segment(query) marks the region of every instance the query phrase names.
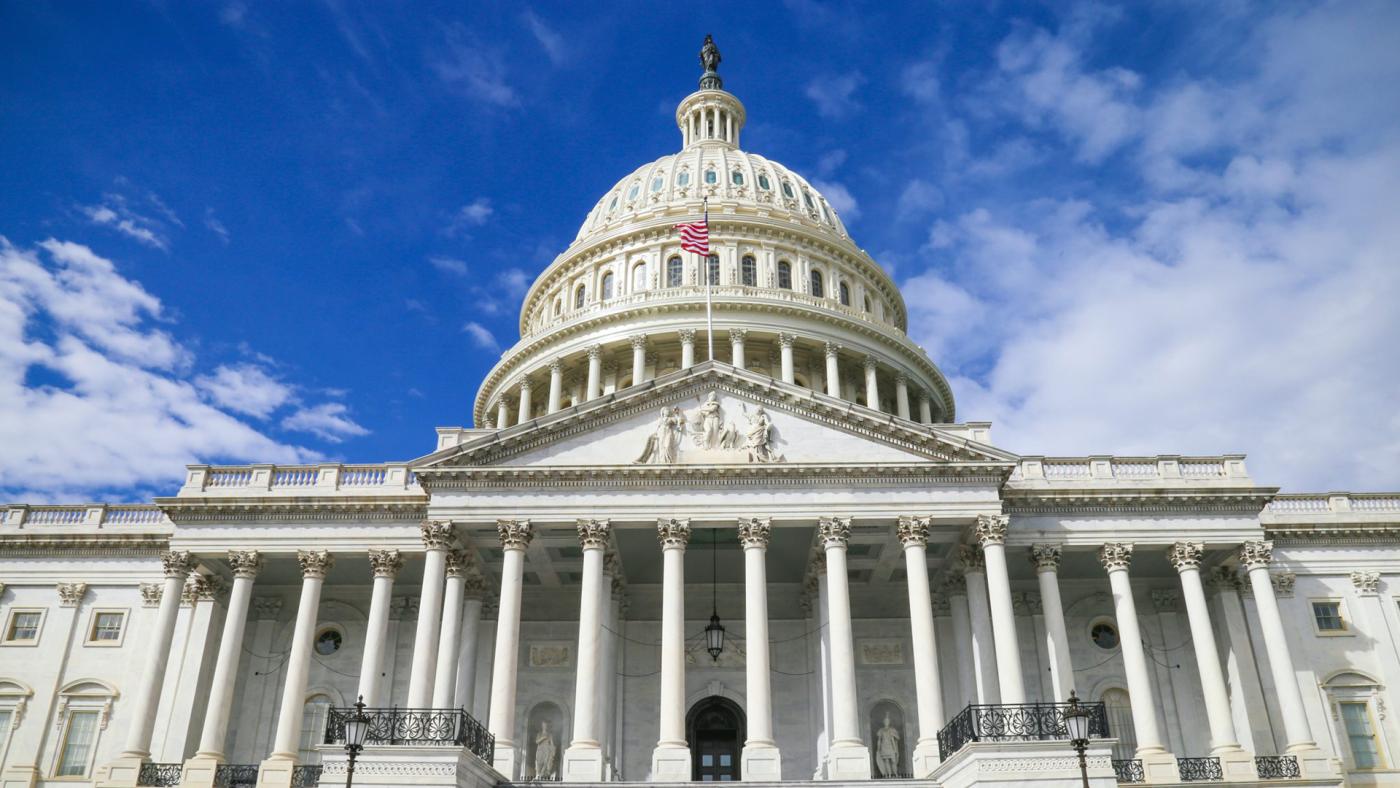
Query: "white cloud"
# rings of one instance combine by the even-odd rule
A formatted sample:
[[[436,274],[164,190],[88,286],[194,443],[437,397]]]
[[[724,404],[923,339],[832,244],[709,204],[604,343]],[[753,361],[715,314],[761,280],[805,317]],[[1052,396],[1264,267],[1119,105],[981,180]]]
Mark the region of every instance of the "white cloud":
[[[227,244],[230,239],[230,234],[225,225],[217,218],[212,207],[207,207],[204,216],[204,226],[218,237],[223,243]]]
[[[524,20],[528,29],[545,51],[551,62],[557,65],[564,61],[567,57],[567,47],[564,37],[550,27],[532,10],[527,10],[524,15]]]
[[[0,237],[0,447],[0,488],[8,498],[44,501],[62,497],[88,499],[98,496],[137,496],[143,489],[168,491],[179,484],[184,463],[200,461],[257,461],[290,463],[319,460],[317,451],[277,441],[207,400],[197,385],[181,378],[193,355],[155,322],[165,320],[161,302],[134,281],[124,278],[113,263],[80,244],[49,240],[32,249],[18,249]]]
[[[499,344],[490,330],[478,322],[474,321],[465,323],[462,329],[472,340],[476,346],[482,349],[495,351],[499,349]]]
[[[119,195],[106,195],[102,204],[81,206],[79,208],[93,224],[107,227],[143,244],[164,251],[168,250],[169,241],[160,228],[159,222],[151,217],[144,216],[130,209],[125,200]]]
[[[814,102],[820,115],[829,118],[840,118],[852,113],[860,106],[854,95],[857,89],[865,83],[865,78],[859,71],[844,74],[818,78],[809,82],[804,91],[806,96]]]
[[[482,225],[493,215],[494,211],[490,199],[483,197],[478,197],[471,202],[461,207],[457,214],[458,221],[471,225]]]
[[[843,149],[835,149],[821,155],[818,160],[817,169],[817,173],[823,177],[828,177],[832,174],[845,162],[848,157],[847,151]]]
[[[811,183],[827,200],[829,204],[845,222],[852,222],[858,219],[861,214],[858,202],[850,193],[848,189],[841,183],[815,180]]]
[[[429,264],[441,272],[458,276],[465,276],[468,272],[468,266],[466,262],[460,259],[440,256],[434,256],[429,258]]]
[[[897,201],[896,219],[902,221],[923,217],[940,209],[944,203],[943,193],[937,186],[923,179],[915,178],[906,185]]]
[[[518,105],[519,101],[515,91],[506,81],[506,68],[499,53],[475,40],[462,24],[454,24],[447,30],[446,55],[431,62],[431,66],[445,84],[465,97],[489,105],[505,108]]]
[[[294,400],[294,391],[291,386],[273,377],[260,367],[249,363],[221,365],[211,374],[197,377],[194,382],[218,407],[241,414],[266,419],[274,410]]]
[[[366,435],[369,431],[349,417],[347,405],[337,402],[328,402],[297,410],[283,419],[281,425],[284,429],[313,434],[328,442],[339,443],[345,438]]]

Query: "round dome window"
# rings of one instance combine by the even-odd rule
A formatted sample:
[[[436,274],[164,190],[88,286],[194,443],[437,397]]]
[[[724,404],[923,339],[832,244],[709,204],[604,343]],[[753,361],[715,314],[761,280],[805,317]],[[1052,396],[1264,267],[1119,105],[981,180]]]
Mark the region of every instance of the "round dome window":
[[[1089,629],[1090,638],[1097,647],[1106,650],[1112,650],[1118,647],[1120,640],[1118,631],[1112,622],[1106,619],[1095,620]]]
[[[317,653],[323,656],[328,656],[339,651],[343,644],[343,636],[339,631],[333,628],[326,628],[318,633],[315,640],[315,649]]]

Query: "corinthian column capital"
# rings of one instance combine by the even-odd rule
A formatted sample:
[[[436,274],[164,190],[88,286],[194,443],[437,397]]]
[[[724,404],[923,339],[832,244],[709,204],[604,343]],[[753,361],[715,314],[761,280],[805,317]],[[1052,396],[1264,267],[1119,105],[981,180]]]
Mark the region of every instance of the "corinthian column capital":
[[[851,517],[824,517],[819,519],[819,537],[824,549],[834,547],[845,548],[848,544],[851,528]]]
[[[771,533],[771,520],[767,518],[738,518],[738,533],[741,544],[745,548],[755,547],[765,549],[768,545]]]
[[[255,550],[230,550],[228,554],[228,560],[235,578],[254,579],[259,572],[263,564],[263,560],[259,552]]]
[[[459,550],[448,550],[445,559],[445,574],[449,577],[464,577],[471,567],[472,562],[469,555],[465,551]]]
[[[504,549],[525,549],[529,544],[533,536],[528,519],[500,519],[497,523],[498,536]]]
[[[690,328],[683,328],[678,331],[680,341],[684,344],[694,342],[696,334],[696,329]]]
[[[1249,541],[1242,544],[1239,553],[1240,563],[1247,569],[1266,567],[1272,562],[1273,541]]]
[[[161,555],[161,559],[164,573],[167,578],[184,578],[194,571],[196,562],[191,553],[187,551],[167,551]]]
[[[1186,541],[1182,541],[1173,544],[1167,551],[1167,558],[1178,572],[1184,571],[1188,569],[1199,569],[1203,556],[1203,544]]]
[[[781,347],[791,349],[795,343],[797,339],[795,334],[783,332],[778,334],[778,342]]]
[[[1004,544],[1009,527],[1009,515],[978,515],[976,522],[976,533],[979,543],[984,547],[990,544]]]
[[[585,550],[590,549],[606,549],[610,533],[610,519],[577,519],[576,526],[581,548]]]
[[[1116,570],[1121,570],[1125,571],[1129,568],[1134,548],[1132,544],[1124,543],[1105,543],[1099,551],[1099,558],[1101,563],[1107,571],[1112,572]]]
[[[393,549],[369,549],[368,556],[372,570],[373,577],[385,577],[393,579],[404,564],[404,560],[399,550]]]
[[[312,578],[323,579],[334,563],[334,557],[327,551],[318,551],[298,550],[297,557],[304,578]]]
[[[976,545],[963,544],[959,546],[959,559],[963,572],[985,572],[985,557],[980,547]]]
[[[1057,572],[1061,563],[1062,555],[1061,546],[1048,544],[1033,544],[1030,549],[1030,562],[1038,572]]]
[[[689,519],[665,518],[660,518],[657,522],[658,541],[663,549],[684,549],[688,543],[691,533]]]
[[[446,550],[450,548],[454,533],[453,525],[450,521],[438,520],[429,520],[423,522],[420,527],[422,540],[426,550]]]
[[[899,516],[896,528],[897,536],[903,546],[926,546],[930,521],[928,517]]]

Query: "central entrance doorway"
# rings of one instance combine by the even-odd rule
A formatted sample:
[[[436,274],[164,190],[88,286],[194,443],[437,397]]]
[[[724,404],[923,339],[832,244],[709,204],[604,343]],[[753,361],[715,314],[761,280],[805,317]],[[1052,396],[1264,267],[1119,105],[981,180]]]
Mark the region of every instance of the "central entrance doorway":
[[[740,781],[740,759],[742,744],[745,738],[745,717],[741,708],[731,700],[718,696],[711,696],[698,701],[687,714],[687,738],[692,756],[692,780],[704,782]]]

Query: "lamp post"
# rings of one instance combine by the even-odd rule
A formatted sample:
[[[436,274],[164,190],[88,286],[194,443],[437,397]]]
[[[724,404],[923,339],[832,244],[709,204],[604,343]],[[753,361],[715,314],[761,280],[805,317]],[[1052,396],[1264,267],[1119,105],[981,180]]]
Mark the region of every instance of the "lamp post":
[[[1083,788],[1089,788],[1087,773],[1086,749],[1089,743],[1090,713],[1087,709],[1081,706],[1075,691],[1072,689],[1068,700],[1069,708],[1063,713],[1063,721],[1068,732],[1071,746],[1077,751],[1080,766]]]
[[[361,694],[354,705],[354,712],[345,722],[345,746],[348,756],[346,788],[351,788],[356,758],[365,745],[370,727],[370,719],[364,712],[365,705]]]
[[[716,664],[724,649],[726,632],[717,613],[717,559],[716,555],[718,540],[718,531],[712,540],[712,616],[709,624],[705,629],[705,634],[707,651]]]

